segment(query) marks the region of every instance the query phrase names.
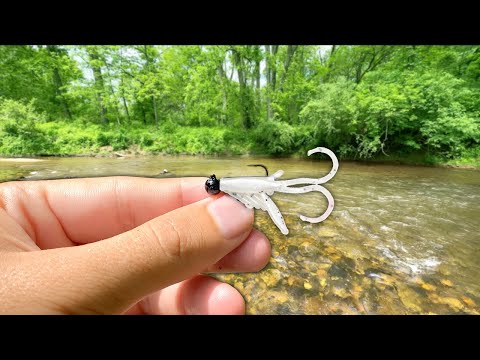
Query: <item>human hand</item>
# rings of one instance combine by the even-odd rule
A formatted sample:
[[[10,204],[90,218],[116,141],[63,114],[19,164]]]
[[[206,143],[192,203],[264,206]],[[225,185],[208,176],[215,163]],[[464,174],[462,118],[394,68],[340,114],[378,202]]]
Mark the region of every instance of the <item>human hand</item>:
[[[243,314],[245,310],[244,300],[235,288],[199,273],[206,272],[254,272],[264,267],[270,258],[270,243],[260,231],[253,229],[253,211],[230,197],[222,194],[209,197],[204,188],[205,178],[157,179],[122,177],[101,178],[2,183],[0,187],[0,279],[0,313],[43,314],[51,313],[68,314],[86,313],[171,314]]]

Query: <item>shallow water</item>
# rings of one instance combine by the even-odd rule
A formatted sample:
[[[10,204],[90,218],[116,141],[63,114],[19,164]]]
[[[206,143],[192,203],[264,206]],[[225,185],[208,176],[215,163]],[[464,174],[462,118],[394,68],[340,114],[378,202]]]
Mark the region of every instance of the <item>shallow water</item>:
[[[326,202],[320,193],[295,194],[276,194],[272,197],[284,215],[290,234],[284,237],[266,214],[256,209],[255,226],[264,231],[272,243],[272,257],[269,265],[259,273],[216,275],[234,286],[245,296],[248,314],[439,314],[480,314],[480,171],[340,162],[339,173],[324,186],[331,191],[336,201],[334,210],[327,220],[319,224],[311,224],[300,221],[297,214],[316,216],[323,212]],[[0,161],[0,181],[117,175],[173,177],[188,176],[208,176],[215,172],[216,176],[262,175],[262,169],[245,166],[252,163],[263,163],[273,172],[282,168],[285,172],[284,178],[321,177],[329,171],[331,163],[326,161],[248,157],[226,158],[213,158],[182,156],[147,156],[119,158],[46,158],[41,161]],[[158,175],[165,168],[170,172],[165,175]]]

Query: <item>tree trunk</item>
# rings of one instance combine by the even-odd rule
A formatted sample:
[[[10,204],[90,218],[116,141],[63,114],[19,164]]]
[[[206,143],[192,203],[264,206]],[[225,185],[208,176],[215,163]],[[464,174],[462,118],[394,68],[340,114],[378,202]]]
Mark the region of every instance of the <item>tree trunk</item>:
[[[220,117],[220,122],[221,124],[225,124],[226,122],[227,102],[228,101],[226,88],[225,84],[226,76],[225,72],[223,68],[223,62],[219,64],[218,68],[218,72],[219,80],[221,85],[222,97],[222,109]]]
[[[273,110],[271,105],[272,101],[272,96],[275,91],[276,83],[276,55],[278,51],[279,45],[266,45],[267,59],[266,74],[267,72],[267,97],[266,101],[267,105],[267,120],[273,118]]]
[[[380,65],[386,61],[392,52],[391,48],[387,46],[375,46],[370,48],[370,51],[363,53],[361,59],[356,63],[358,64],[356,69],[355,78],[356,83],[359,84],[367,73],[373,71]]]
[[[338,48],[336,45],[332,45],[332,47],[329,55],[325,62],[327,69],[327,71],[324,77],[323,78],[323,82],[325,82],[325,83],[329,81],[331,77],[331,73],[333,65],[333,56]]]
[[[270,77],[270,63],[269,65],[270,59],[269,60],[270,52],[270,45],[265,45],[266,61],[266,67],[265,71],[266,75],[266,98],[267,116],[267,120],[271,120],[271,98],[269,93],[270,91],[269,87],[271,82]]]
[[[276,55],[278,51],[279,47],[279,45],[272,45],[271,49],[272,51],[272,56],[274,60],[274,65],[271,70],[271,78],[272,90],[275,91],[276,89],[276,77],[277,73],[276,68]]]
[[[239,82],[240,92],[240,99],[242,116],[242,120],[245,128],[247,129],[251,128],[252,123],[251,116],[250,106],[248,96],[248,89],[247,89],[245,73],[243,59],[241,55],[238,51],[234,51],[234,61],[237,68],[237,73]]]
[[[117,123],[119,126],[120,124],[120,113],[117,102],[116,101],[114,89],[112,84],[110,82],[110,87],[112,95],[114,98],[115,104],[114,106],[115,112]]]
[[[143,105],[143,103],[141,103],[140,107],[142,115],[143,122],[146,126],[147,122],[147,121],[145,109]]]
[[[252,87],[254,87],[254,101],[253,99],[254,105],[255,117],[259,116],[258,115],[258,109],[261,109],[262,104],[262,100],[260,88],[261,78],[261,72],[260,70],[262,58],[262,52],[260,46],[261,45],[257,45],[255,49],[256,49],[255,54],[255,60],[254,73],[251,79],[255,79],[255,84],[252,83]]]
[[[102,123],[107,124],[108,122],[107,116],[107,111],[105,107],[103,98],[104,88],[104,82],[101,70],[101,66],[99,65],[100,57],[97,52],[95,48],[88,48],[88,52],[90,59],[90,65],[93,71],[94,78],[95,84],[95,89],[97,100],[100,108]]]
[[[332,45],[331,52],[330,51],[330,56],[331,58],[334,54],[337,48],[337,47],[336,45]]]
[[[127,117],[129,124],[131,121],[130,115],[129,113],[128,106],[126,101],[124,89],[123,84],[123,76],[121,79],[121,88],[120,86],[121,92],[121,96],[124,107]]]
[[[56,63],[54,63],[52,70],[56,96],[59,100],[64,114],[69,120],[73,119],[67,102],[64,96],[63,83],[58,67]],[[56,45],[47,45],[47,50],[51,55],[52,57],[60,51]]]
[[[257,60],[255,64],[255,68],[256,84],[256,89],[260,89],[260,81],[261,77],[260,70],[260,60]]]
[[[152,104],[154,112],[155,123],[157,127],[159,126],[158,115],[156,98],[155,95],[152,95]],[[144,45],[144,53],[146,61],[146,65],[149,72],[151,72],[151,59],[149,55],[148,54],[148,50],[147,45]]]
[[[67,102],[64,96],[63,85],[60,74],[58,70],[59,69],[55,67],[53,70],[53,77],[55,85],[56,91],[57,96],[59,97],[62,108],[65,116],[70,120],[72,120],[72,116]]]
[[[157,112],[157,108],[156,97],[154,96],[152,96],[152,100],[154,112],[155,123],[158,128],[159,125],[158,116]]]
[[[284,64],[284,71],[281,78],[279,87],[281,92],[282,90],[283,92],[283,85],[287,75],[290,66],[296,51],[298,47],[298,45],[288,45],[286,58]]]
[[[109,88],[113,98],[114,102],[114,107],[117,123],[119,126],[120,124],[120,116],[121,118],[120,111],[118,105],[117,99],[114,87],[113,88],[112,78],[110,74],[110,68],[107,62],[105,62],[105,63],[107,70],[108,77],[109,83]]]

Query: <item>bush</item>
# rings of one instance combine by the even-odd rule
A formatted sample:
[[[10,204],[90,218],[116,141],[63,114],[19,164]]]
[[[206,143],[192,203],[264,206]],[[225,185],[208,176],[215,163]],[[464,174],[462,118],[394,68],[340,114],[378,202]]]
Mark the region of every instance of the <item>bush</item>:
[[[367,158],[372,156],[384,146],[399,154],[407,154],[418,151],[429,152],[442,156],[460,156],[470,146],[480,142],[480,128],[473,112],[468,109],[475,108],[473,99],[477,98],[473,91],[464,87],[464,82],[448,73],[430,70],[425,72],[409,71],[398,74],[390,82],[382,83],[371,86],[367,83],[359,87],[359,118],[356,133],[357,147],[360,155]]]
[[[26,124],[31,125],[37,122],[45,121],[45,117],[44,113],[40,113],[35,110],[34,104],[33,100],[25,104],[21,102],[10,99],[4,99],[0,98],[0,124],[8,122],[14,122],[18,124]]]
[[[103,147],[104,146],[108,146],[112,143],[113,137],[110,133],[106,133],[102,132],[103,133],[98,134],[96,139],[99,146]]]
[[[478,90],[466,87],[464,81],[444,72],[436,70],[414,69],[416,70],[392,70],[387,73],[381,71],[373,72],[358,85],[342,82],[331,84],[320,84],[316,98],[307,104],[300,113],[301,121],[314,129],[312,140],[339,152],[339,156],[370,158],[383,153],[401,154],[407,156],[413,153],[428,153],[435,156],[446,157],[460,157],[469,147],[477,145],[480,141],[479,101]]]
[[[132,137],[127,134],[126,133],[122,128],[121,130],[113,135],[111,145],[115,151],[127,149],[133,142],[133,141]]]
[[[142,148],[145,147],[153,146],[154,142],[153,138],[149,135],[141,135],[140,138],[139,144]]]
[[[49,152],[52,148],[52,143],[50,137],[43,131],[38,128],[37,124],[46,120],[43,113],[37,112],[34,107],[33,100],[25,104],[21,102],[9,99],[0,99],[0,137],[2,137],[2,142],[0,146],[0,153],[12,155],[39,154]]]
[[[322,144],[333,149],[337,149],[346,144],[351,143],[354,139],[354,134],[358,108],[354,84],[346,82],[342,82],[334,84],[322,84],[318,89],[317,99],[311,101],[300,111],[300,118],[303,124],[307,125],[313,129],[312,135],[315,142]]]
[[[285,155],[292,154],[295,150],[295,129],[290,125],[282,121],[273,121],[272,120],[263,122],[254,130],[253,137],[255,144],[255,148],[262,149],[268,153],[274,155]]]
[[[459,107],[452,106],[451,108],[440,110],[439,117],[435,120],[426,120],[420,132],[426,137],[426,144],[433,147],[440,155],[452,158],[461,156],[469,149],[480,142],[480,127],[475,118],[469,116]]]

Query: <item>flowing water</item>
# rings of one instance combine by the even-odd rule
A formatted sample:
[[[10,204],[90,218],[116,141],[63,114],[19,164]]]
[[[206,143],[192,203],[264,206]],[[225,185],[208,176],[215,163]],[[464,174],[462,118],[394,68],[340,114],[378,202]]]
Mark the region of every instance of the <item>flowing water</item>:
[[[335,209],[326,221],[316,224],[303,223],[297,215],[317,216],[324,211],[326,201],[320,193],[294,194],[276,194],[272,197],[284,215],[290,234],[284,237],[265,213],[256,209],[255,225],[267,235],[272,244],[272,257],[268,266],[258,273],[214,275],[236,287],[246,299],[248,314],[480,314],[480,171],[340,162],[339,173],[324,186],[331,191],[335,199]],[[261,175],[262,169],[245,166],[252,163],[263,163],[273,172],[282,168],[285,172],[284,178],[321,177],[331,168],[331,162],[308,159],[278,159],[253,157],[217,158],[178,156],[146,156],[118,158],[44,158],[37,161],[0,159],[0,181],[122,175],[170,177],[193,176],[210,176],[213,172],[218,176]],[[169,172],[164,175],[158,175],[165,167]]]

